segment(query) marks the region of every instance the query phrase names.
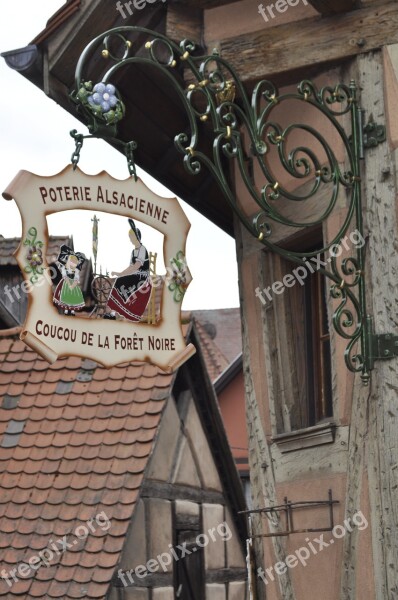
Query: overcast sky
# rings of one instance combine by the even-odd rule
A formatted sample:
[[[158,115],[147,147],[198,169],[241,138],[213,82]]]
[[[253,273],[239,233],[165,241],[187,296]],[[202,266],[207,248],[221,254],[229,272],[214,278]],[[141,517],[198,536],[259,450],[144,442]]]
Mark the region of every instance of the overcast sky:
[[[19,170],[24,169],[40,175],[52,175],[61,171],[69,163],[74,143],[68,132],[74,128],[86,134],[86,128],[23,77],[6,66],[4,59],[0,59],[0,72],[2,91],[0,98],[1,114],[0,191],[4,190]],[[187,246],[187,260],[193,279],[183,302],[183,309],[203,309],[235,307],[239,305],[235,248],[234,240],[188,206],[181,203],[192,225]],[[44,27],[47,20],[65,2],[52,0],[42,0],[35,2],[28,0],[20,0],[16,3],[4,3],[0,28],[1,52],[26,46]],[[98,260],[104,270],[120,270],[126,267],[131,251],[131,246],[127,238],[120,235],[120,218],[96,211],[100,219]],[[103,142],[96,140],[87,140],[84,145],[79,166],[86,173],[95,174],[103,170],[120,179],[125,179],[128,175],[126,163],[123,156]],[[75,250],[91,255],[91,211],[80,211],[77,225],[76,210],[48,217],[50,235],[73,235]],[[19,213],[14,202],[8,202],[0,198],[0,233],[5,237],[21,236],[21,225]],[[160,251],[162,237],[144,226],[145,244],[149,250]],[[163,197],[173,195],[140,169],[139,175],[151,189]]]

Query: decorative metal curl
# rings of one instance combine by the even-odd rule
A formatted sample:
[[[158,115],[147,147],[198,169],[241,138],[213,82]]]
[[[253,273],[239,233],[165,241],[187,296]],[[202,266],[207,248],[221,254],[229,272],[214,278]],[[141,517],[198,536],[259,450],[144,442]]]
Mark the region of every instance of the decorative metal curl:
[[[354,225],[362,237],[360,171],[359,163],[360,125],[355,83],[317,88],[313,82],[305,80],[298,85],[297,91],[281,94],[270,81],[261,81],[256,85],[250,98],[233,67],[216,52],[202,57],[193,41],[183,40],[179,45],[163,35],[141,27],[125,26],[105,32],[91,41],[82,54],[77,65],[75,87],[77,91],[89,78],[85,71],[88,60],[97,51],[114,62],[103,75],[101,81],[108,84],[119,69],[135,64],[157,68],[175,91],[189,124],[188,130],[175,133],[174,142],[188,173],[196,176],[206,167],[219,186],[229,204],[248,231],[269,249],[305,267],[308,259],[323,255],[340,243]],[[346,363],[351,372],[361,371],[364,381],[369,379],[370,360],[367,353],[365,325],[366,309],[363,272],[364,249],[357,244],[355,255],[345,259],[338,265],[335,256],[319,271],[331,278],[331,295],[338,303],[332,321],[337,333],[347,340]],[[283,249],[273,238],[278,226],[300,229],[322,225],[336,207],[342,192],[347,208],[341,228],[322,248],[310,253]],[[304,121],[283,126],[279,122],[282,108],[290,103],[300,103],[303,116],[309,110],[316,111],[333,134],[333,147],[337,140],[340,146],[338,155],[324,135]],[[258,207],[256,216],[247,215],[237,201],[233,187],[225,171],[223,157],[234,162],[248,192]],[[212,152],[208,155],[199,150],[199,139],[204,126],[214,134]],[[190,83],[186,87],[176,75],[178,69],[187,71]],[[113,39],[123,47],[119,59],[110,48]],[[259,188],[254,181],[253,162],[264,180]],[[297,215],[297,207],[303,208],[313,206],[308,218]],[[346,132],[341,122],[341,117],[351,120],[351,138]],[[145,53],[134,51],[140,49],[142,37],[146,38]],[[294,203],[295,211],[286,211],[287,203]],[[317,203],[317,196],[322,190],[323,204]]]

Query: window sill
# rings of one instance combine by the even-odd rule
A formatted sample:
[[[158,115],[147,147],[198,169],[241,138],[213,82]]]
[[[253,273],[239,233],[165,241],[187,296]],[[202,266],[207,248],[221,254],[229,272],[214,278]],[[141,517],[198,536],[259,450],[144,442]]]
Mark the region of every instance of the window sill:
[[[332,443],[334,442],[335,434],[336,424],[332,422],[327,422],[303,429],[273,436],[272,441],[278,445],[279,450],[283,453],[299,450],[321,445]]]

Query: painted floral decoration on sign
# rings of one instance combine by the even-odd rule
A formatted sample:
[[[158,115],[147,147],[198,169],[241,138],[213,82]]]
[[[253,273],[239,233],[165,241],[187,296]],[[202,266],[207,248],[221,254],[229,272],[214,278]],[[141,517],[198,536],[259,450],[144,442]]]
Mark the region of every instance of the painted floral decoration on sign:
[[[24,267],[24,271],[29,274],[32,273],[30,279],[31,283],[35,283],[38,279],[39,275],[43,274],[44,270],[42,266],[43,262],[43,257],[42,253],[43,241],[36,241],[37,237],[37,230],[35,227],[31,227],[28,232],[28,236],[24,242],[24,246],[30,246],[26,256],[27,266]]]

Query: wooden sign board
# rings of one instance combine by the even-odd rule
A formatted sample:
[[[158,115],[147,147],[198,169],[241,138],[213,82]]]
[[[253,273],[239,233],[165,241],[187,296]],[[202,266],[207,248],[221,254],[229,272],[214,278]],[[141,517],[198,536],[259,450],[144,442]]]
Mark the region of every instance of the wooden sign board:
[[[69,166],[55,176],[43,177],[21,170],[3,193],[5,200],[15,200],[21,215],[23,230],[20,246],[16,252],[17,261],[25,279],[25,285],[29,293],[29,304],[26,320],[19,337],[51,364],[59,357],[72,355],[94,360],[108,368],[118,364],[133,361],[144,361],[158,366],[165,371],[173,371],[194,354],[196,350],[192,344],[186,345],[181,324],[181,305],[183,294],[175,294],[179,281],[163,285],[160,318],[152,324],[141,321],[134,322],[124,319],[110,320],[77,315],[73,318],[64,314],[53,302],[54,290],[50,277],[46,276],[49,268],[46,258],[49,239],[46,216],[74,209],[106,212],[142,222],[164,234],[164,264],[169,265],[179,257],[185,259],[185,246],[190,224],[176,198],[163,198],[154,193],[140,180],[127,179],[123,181],[115,179],[105,172],[91,176]],[[32,261],[32,246],[41,248],[41,266],[38,270]],[[190,282],[192,277],[185,266],[184,289]]]

